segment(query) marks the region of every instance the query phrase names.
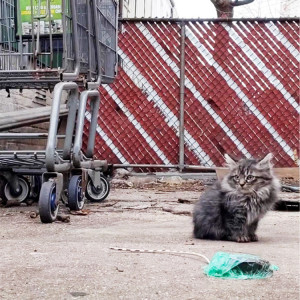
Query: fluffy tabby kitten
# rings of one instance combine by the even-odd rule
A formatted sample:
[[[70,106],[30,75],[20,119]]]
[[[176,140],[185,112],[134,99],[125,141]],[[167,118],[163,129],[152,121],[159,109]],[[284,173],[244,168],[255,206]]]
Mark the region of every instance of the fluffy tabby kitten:
[[[242,242],[257,241],[258,239],[255,233],[259,221],[265,214],[275,203],[277,199],[277,195],[280,185],[278,179],[272,174],[272,166],[270,162],[272,158],[272,154],[270,153],[260,160],[248,159],[242,159],[238,161],[233,160],[229,155],[225,154],[225,159],[230,169],[229,173],[221,182],[217,182],[212,189],[204,193],[196,204],[193,212],[194,232],[194,236],[201,239],[224,240]]]

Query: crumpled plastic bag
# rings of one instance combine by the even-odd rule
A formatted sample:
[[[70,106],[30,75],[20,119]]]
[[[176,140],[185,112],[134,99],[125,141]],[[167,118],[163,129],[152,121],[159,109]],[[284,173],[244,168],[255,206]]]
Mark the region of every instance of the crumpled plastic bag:
[[[241,279],[261,279],[270,277],[273,275],[273,271],[278,270],[278,266],[272,265],[267,261],[262,259],[257,256],[252,255],[248,254],[230,253],[222,252],[217,252],[213,257],[208,266],[204,267],[204,273],[209,276],[220,278]]]

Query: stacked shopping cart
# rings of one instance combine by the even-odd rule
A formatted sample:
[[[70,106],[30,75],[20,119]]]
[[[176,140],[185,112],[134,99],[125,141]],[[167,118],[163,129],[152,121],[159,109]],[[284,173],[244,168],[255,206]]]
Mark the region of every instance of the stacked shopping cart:
[[[40,133],[0,133],[0,139],[47,139],[46,150],[10,150],[0,151],[0,196],[3,201],[14,201],[24,202],[34,195],[38,197],[41,222],[50,223],[56,219],[60,201],[65,201],[71,210],[79,210],[83,208],[85,196],[93,201],[101,201],[109,194],[109,184],[105,175],[109,168],[107,161],[93,159],[94,146],[100,101],[98,88],[101,83],[111,83],[115,76],[117,53],[117,2],[112,0],[0,0],[0,89],[47,89],[53,93],[48,134]],[[89,127],[87,150],[82,152],[82,138],[87,110],[91,116]],[[61,109],[64,105],[64,94],[66,94],[67,120],[64,134],[58,134],[61,115]]]

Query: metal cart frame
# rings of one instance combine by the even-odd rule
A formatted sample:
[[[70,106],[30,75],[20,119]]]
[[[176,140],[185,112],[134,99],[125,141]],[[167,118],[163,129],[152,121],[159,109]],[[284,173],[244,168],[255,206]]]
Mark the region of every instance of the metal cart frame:
[[[61,5],[61,19],[55,20],[50,0],[36,0],[36,5],[32,6],[33,0],[23,0],[30,3],[25,12],[21,11],[22,1],[10,0],[0,0],[0,89],[46,89],[53,90],[53,97],[48,135],[36,133],[32,134],[22,134],[0,133],[0,139],[47,138],[47,145],[45,151],[24,150],[20,151],[0,151],[0,177],[3,181],[0,185],[0,197],[9,200],[27,201],[30,188],[25,175],[34,178],[41,176],[41,183],[32,181],[39,195],[39,211],[42,222],[47,223],[55,221],[59,205],[59,200],[63,199],[72,210],[81,210],[84,204],[84,193],[90,200],[101,201],[109,194],[109,184],[104,174],[110,170],[106,160],[93,160],[97,120],[100,104],[99,85],[103,83],[111,83],[116,75],[117,51],[117,2],[113,0],[57,0]],[[67,107],[68,111],[65,135],[59,136],[58,131],[63,91],[68,93]],[[88,146],[85,155],[81,149],[88,100],[92,117],[89,128]],[[63,149],[57,150],[57,142],[60,138],[64,139]],[[30,21],[23,22],[22,14],[30,16]]]

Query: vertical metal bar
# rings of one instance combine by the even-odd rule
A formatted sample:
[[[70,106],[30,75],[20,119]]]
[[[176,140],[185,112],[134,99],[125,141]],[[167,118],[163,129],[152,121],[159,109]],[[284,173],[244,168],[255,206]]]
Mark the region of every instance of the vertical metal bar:
[[[1,29],[2,31],[3,19],[3,2],[0,2],[0,10],[1,24]],[[2,39],[2,36],[1,37]]]
[[[77,12],[77,8],[75,0],[74,0],[72,1],[71,2],[72,21],[72,33],[73,39],[72,37],[74,55],[75,59],[75,63],[74,74],[76,74],[76,78],[77,77],[80,71],[80,67],[79,48],[79,42],[78,31]]]
[[[11,45],[10,34],[9,27],[10,29],[9,19],[10,15],[7,13],[7,9],[9,4],[5,2],[4,4],[4,8],[3,12],[4,12],[5,26],[7,37],[7,41],[6,41],[8,44],[9,57],[8,58],[9,70],[11,67]]]
[[[119,18],[123,18],[123,14],[124,0],[119,0]]]
[[[97,4],[96,0],[92,0],[92,8],[93,14],[92,19],[94,23],[95,32],[94,33],[96,44],[96,56],[98,71],[98,76],[96,84],[99,86],[101,82],[101,50],[99,40],[100,38],[99,23],[101,11],[99,6]],[[99,15],[99,19],[98,17]]]
[[[47,0],[48,8],[49,24],[49,34],[50,50],[50,65],[49,63],[50,68],[53,68],[53,40],[52,31],[52,27],[51,20],[52,22],[51,15],[52,17],[51,10],[51,5],[49,0]],[[55,50],[58,51],[58,49]],[[46,23],[46,20],[45,21]]]
[[[66,13],[67,7],[65,1],[66,0],[62,0],[62,19],[63,37],[63,51],[62,64],[62,68],[65,69],[66,69],[67,63],[67,56],[68,52],[67,51],[67,35],[68,27],[66,21]]]
[[[77,17],[77,8],[75,0],[71,0],[70,3],[72,26],[72,39],[74,55],[75,64],[74,69],[72,73],[63,73],[63,80],[68,81],[72,80],[76,80],[79,74],[80,70],[80,66],[79,47],[79,42],[77,26],[78,26]],[[67,29],[62,29],[65,30]]]
[[[94,93],[96,94],[91,99],[91,118],[89,132],[88,145],[87,143],[86,155],[88,158],[92,158],[94,153],[95,141],[96,132],[97,126],[97,118],[99,113],[100,101],[100,94],[98,90]],[[93,91],[89,92],[92,93],[92,92]]]
[[[0,53],[2,52],[2,48],[3,36],[2,30],[3,24],[3,10],[2,8],[3,4],[1,1],[0,6],[0,43],[1,41],[0,46]],[[1,68],[4,69],[5,69],[5,65],[4,57],[3,59],[1,55],[1,61],[0,59],[1,66],[4,66],[4,67]]]
[[[66,127],[65,132],[66,138],[65,136],[63,151],[63,158],[64,160],[68,160],[70,159],[71,151],[70,151],[72,144],[74,128],[75,128],[76,116],[78,108],[78,103],[79,99],[78,92],[76,89],[74,89],[69,91],[68,104],[69,109]]]
[[[185,76],[185,23],[181,21],[181,30],[180,51],[180,106],[179,127],[179,167],[180,171],[182,171],[184,167],[184,106]]]
[[[36,42],[36,50],[34,54],[36,56],[36,60],[38,57],[38,53],[39,55],[41,51],[40,50],[40,18],[41,4],[41,0],[39,0],[37,4],[37,16],[35,16],[35,18],[37,21],[37,25]]]
[[[52,172],[56,170],[55,165],[56,160],[55,154],[57,133],[60,107],[62,96],[62,90],[70,91],[70,99],[72,103],[70,105],[71,112],[69,112],[67,122],[66,135],[66,139],[64,144],[63,157],[69,158],[71,151],[72,135],[74,128],[76,117],[77,106],[76,103],[78,99],[78,87],[76,83],[72,82],[61,82],[56,84],[54,89],[53,96],[52,106],[50,120],[46,150],[46,167],[48,172]]]
[[[22,28],[21,15],[19,15],[21,10],[19,1],[18,3],[17,1],[15,12],[16,12],[16,16],[17,18],[20,17],[20,24],[18,24],[20,32],[19,31],[19,35],[18,50],[20,54],[19,69],[22,70],[23,70],[27,64],[25,62],[25,57],[23,54],[23,47],[24,49],[23,40],[23,35]],[[28,52],[29,50],[30,49],[26,49],[28,50],[24,52]],[[27,44],[28,46],[28,43]]]
[[[32,56],[33,69],[36,69],[37,65],[36,56],[35,58],[36,49],[34,33],[34,9],[33,0],[30,1],[31,7],[31,22],[32,26],[31,35],[32,33],[31,41],[32,45],[31,46],[31,51],[33,55]]]
[[[95,141],[96,132],[97,124],[97,119],[100,103],[100,95],[98,90],[91,90],[87,91],[84,91],[81,93],[76,125],[76,129],[75,138],[73,149],[73,160],[74,166],[78,168],[81,167],[81,155],[82,140],[84,125],[86,106],[88,98],[90,98],[91,114],[91,119],[89,133],[88,144],[86,152],[86,156],[89,158],[93,157]]]
[[[91,6],[90,8],[91,3],[90,1],[86,1],[87,9],[88,34],[88,73],[89,71],[88,81],[91,81],[92,79],[92,64],[93,66],[92,59],[92,50],[94,50],[92,46],[92,32],[91,11]]]

